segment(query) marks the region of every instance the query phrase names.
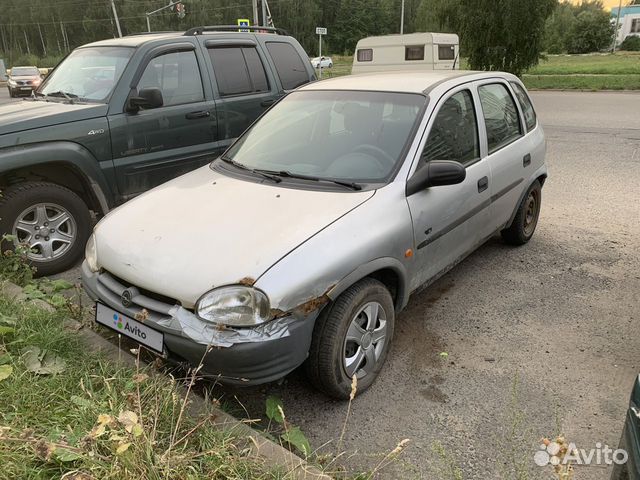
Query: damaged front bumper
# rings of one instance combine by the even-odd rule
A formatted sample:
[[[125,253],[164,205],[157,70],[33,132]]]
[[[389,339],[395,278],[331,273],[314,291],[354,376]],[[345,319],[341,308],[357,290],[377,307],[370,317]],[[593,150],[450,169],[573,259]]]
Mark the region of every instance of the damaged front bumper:
[[[203,322],[195,314],[176,303],[125,284],[122,280],[107,273],[92,273],[84,261],[82,268],[82,278],[84,287],[89,296],[132,318],[143,319],[146,325],[164,333],[165,345],[171,357],[185,360],[193,365],[198,365],[204,358],[202,372],[215,377],[223,383],[251,385],[274,381],[286,375],[304,362],[308,354],[317,312],[309,313],[293,312],[254,328],[235,328],[221,327]]]

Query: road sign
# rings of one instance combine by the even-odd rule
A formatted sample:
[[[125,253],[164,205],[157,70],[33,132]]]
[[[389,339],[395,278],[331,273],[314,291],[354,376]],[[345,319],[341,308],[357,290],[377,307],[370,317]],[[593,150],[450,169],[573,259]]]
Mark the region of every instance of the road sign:
[[[316,27],[316,34],[318,35],[319,39],[319,56],[318,71],[319,69],[318,75],[321,80],[322,76],[322,36],[327,34],[327,28],[323,27]]]
[[[319,35],[326,35],[327,33],[327,28],[323,27],[316,27],[316,34]]]
[[[237,19],[237,25],[240,27],[246,27],[250,26],[250,20],[248,19]],[[250,30],[241,28],[237,31],[242,32],[247,32]]]

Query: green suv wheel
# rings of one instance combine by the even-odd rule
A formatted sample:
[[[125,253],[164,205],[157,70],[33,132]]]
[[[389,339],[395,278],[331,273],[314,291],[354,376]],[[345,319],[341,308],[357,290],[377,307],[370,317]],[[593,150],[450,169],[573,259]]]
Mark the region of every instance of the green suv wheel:
[[[56,273],[71,267],[82,257],[91,227],[91,217],[87,206],[79,196],[67,188],[47,182],[27,182],[11,186],[3,190],[0,199],[0,231],[3,235],[8,234],[13,237],[13,242],[9,244],[10,248],[20,244],[30,246],[29,261],[37,270],[35,275],[40,276]],[[7,242],[3,242],[3,250],[7,248]]]

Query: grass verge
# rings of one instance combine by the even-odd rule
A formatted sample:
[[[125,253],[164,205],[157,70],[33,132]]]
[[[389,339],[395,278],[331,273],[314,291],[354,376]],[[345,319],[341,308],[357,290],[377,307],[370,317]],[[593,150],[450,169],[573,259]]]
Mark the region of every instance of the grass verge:
[[[572,75],[523,75],[523,82],[528,89],[564,89],[587,90],[595,91],[602,90],[636,90],[640,89],[640,74],[608,75]]]
[[[198,418],[183,414],[186,404],[175,380],[140,369],[124,367],[89,352],[73,332],[64,328],[62,316],[27,307],[0,297],[0,442],[0,477],[27,479],[61,478],[78,480],[143,478],[148,479],[270,479],[285,478],[286,472],[276,470],[249,456],[245,440],[215,428],[213,416],[205,415]]]

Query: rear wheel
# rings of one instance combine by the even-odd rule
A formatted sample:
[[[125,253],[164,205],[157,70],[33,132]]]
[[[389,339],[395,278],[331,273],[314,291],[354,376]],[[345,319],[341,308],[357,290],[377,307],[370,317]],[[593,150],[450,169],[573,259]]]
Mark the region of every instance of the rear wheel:
[[[534,234],[538,221],[541,205],[541,184],[536,180],[530,187],[519,206],[512,224],[507,228],[501,231],[502,238],[509,244],[514,245],[522,245],[528,242]]]
[[[365,391],[374,381],[382,368],[388,352],[393,335],[395,315],[392,297],[387,288],[379,281],[367,278],[352,286],[339,296],[337,300],[323,312],[316,322],[309,357],[306,363],[307,372],[313,384],[326,394],[339,399],[349,399],[353,375],[357,377],[357,394]]]
[[[9,247],[14,247],[19,244],[28,245],[30,249],[28,256],[30,262],[37,270],[36,275],[41,276],[57,273],[73,266],[81,257],[91,229],[91,218],[87,206],[79,196],[65,187],[45,182],[28,182],[11,186],[2,192],[0,200],[0,233],[13,235],[14,241]]]

